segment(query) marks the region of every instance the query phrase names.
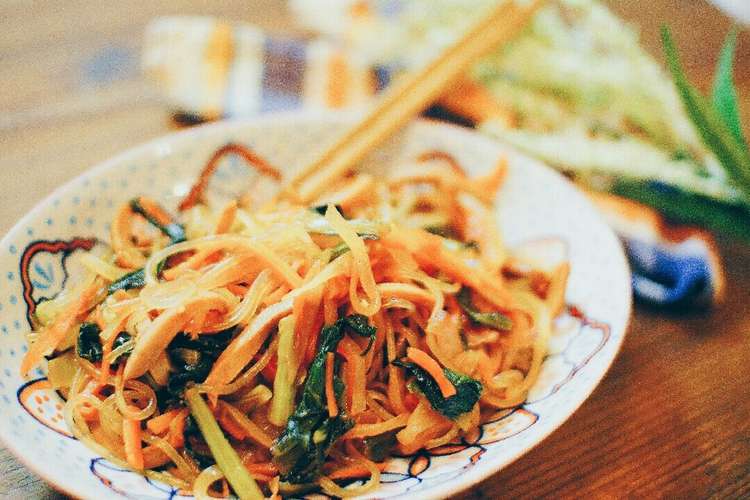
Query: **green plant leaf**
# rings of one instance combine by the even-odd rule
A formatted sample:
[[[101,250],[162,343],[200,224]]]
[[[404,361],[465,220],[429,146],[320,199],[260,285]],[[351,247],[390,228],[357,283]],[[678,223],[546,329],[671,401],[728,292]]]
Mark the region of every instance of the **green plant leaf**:
[[[339,438],[356,424],[344,411],[342,407],[336,417],[330,417],[327,409],[325,389],[325,366],[327,353],[336,351],[338,345],[346,333],[354,333],[361,336],[374,336],[376,328],[369,324],[367,317],[359,315],[351,315],[345,317],[341,317],[332,325],[326,326],[321,329],[318,351],[310,365],[299,402],[288,420],[284,429],[271,447],[272,460],[279,469],[283,483],[296,485],[314,483],[320,475],[322,467],[329,451]],[[334,392],[338,400],[345,389],[343,383],[336,373],[334,368]]]
[[[508,331],[512,329],[513,325],[512,319],[501,312],[481,312],[476,309],[472,301],[471,293],[470,289],[466,287],[462,287],[458,294],[455,296],[459,305],[473,323],[504,331]]]
[[[663,25],[662,30],[662,38],[667,64],[672,74],[676,87],[688,114],[707,147],[711,150],[728,173],[734,184],[750,199],[750,154],[744,144],[739,142],[719,114],[702,94],[690,84],[680,63],[678,53],[668,28]]]
[[[648,182],[630,181],[620,178],[610,190],[615,194],[629,198],[648,205],[658,210],[671,220],[684,224],[695,224],[720,234],[739,239],[750,243],[750,212],[743,207],[721,203],[707,197],[686,192],[681,190],[660,188]]]
[[[734,26],[728,34],[723,46],[717,63],[712,92],[712,101],[714,108],[738,141],[747,147],[746,141],[742,132],[742,127],[740,117],[737,91],[733,81],[733,62],[737,38],[737,30]]]
[[[142,204],[139,197],[131,200],[130,205],[131,209],[145,218],[150,223],[158,229],[164,234],[170,238],[172,244],[180,243],[186,240],[185,228],[172,220],[166,225],[162,224],[154,214],[150,213]]]
[[[217,464],[236,494],[241,499],[263,499],[264,495],[236,452],[227,439],[216,420],[211,410],[199,392],[193,387],[185,391],[185,400],[197,425]]]
[[[456,394],[447,398],[443,396],[438,384],[427,371],[414,363],[395,360],[391,364],[404,368],[414,379],[414,383],[419,390],[427,399],[436,411],[453,420],[472,410],[479,400],[483,390],[482,383],[466,375],[451,370],[443,367],[443,372],[456,389]]]

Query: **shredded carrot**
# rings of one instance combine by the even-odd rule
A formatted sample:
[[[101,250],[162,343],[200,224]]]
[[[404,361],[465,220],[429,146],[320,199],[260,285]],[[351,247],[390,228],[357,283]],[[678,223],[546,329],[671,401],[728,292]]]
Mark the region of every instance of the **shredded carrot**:
[[[188,260],[188,259],[197,252],[194,250],[188,250],[188,251],[175,254],[169,256],[166,261],[166,268],[171,268],[177,266],[182,263]]]
[[[417,348],[411,347],[407,347],[407,357],[416,364],[428,372],[438,385],[444,398],[447,398],[456,395],[456,387],[448,380],[439,364],[425,352]]]
[[[244,463],[245,467],[255,478],[257,473],[258,474],[272,477],[279,474],[278,468],[274,464],[270,462],[262,462],[260,463]]]
[[[47,328],[41,331],[37,341],[33,343],[24,357],[20,367],[21,374],[25,375],[35,366],[42,361],[43,357],[56,348],[62,341],[69,330],[80,321],[82,315],[92,307],[98,290],[101,286],[101,282],[97,278],[91,285],[86,288],[76,300],[72,301],[68,307],[59,313],[53,323]]]
[[[244,438],[248,438],[265,447],[270,448],[273,442],[273,437],[271,436],[255,423],[251,420],[241,411],[232,405],[223,401],[219,401],[219,405],[223,414],[227,419],[232,420],[234,424],[240,428],[244,434]]]
[[[205,249],[195,253],[182,262],[168,269],[162,270],[162,277],[166,280],[170,281],[175,279],[187,270],[191,269],[196,270],[204,266],[218,261],[221,257],[221,253],[213,249]]]
[[[157,203],[153,200],[144,196],[140,196],[137,200],[138,202],[145,212],[161,225],[166,226],[173,222],[173,218]]]
[[[377,435],[406,426],[409,418],[409,413],[406,412],[384,421],[370,424],[357,424],[344,435],[343,439],[351,439],[368,437]]]
[[[254,167],[262,174],[270,177],[276,180],[281,180],[282,176],[279,170],[268,163],[268,162],[246,147],[242,145],[234,143],[229,143],[216,151],[202,171],[197,182],[191,189],[187,196],[181,202],[178,207],[181,212],[192,207],[201,201],[204,192],[212,175],[219,165],[221,159],[228,154],[234,154],[239,156],[245,160],[248,164]]]
[[[144,466],[144,457],[141,442],[141,422],[138,420],[123,418],[123,437],[126,460],[130,466],[137,470],[143,470]]]
[[[177,409],[173,409],[153,418],[149,419],[146,425],[147,429],[154,434],[161,435],[168,431],[171,423],[176,418],[181,410]]]
[[[389,363],[388,368],[389,377],[388,378],[388,386],[387,391],[389,400],[394,411],[398,413],[402,413],[406,411],[406,406],[404,402],[404,383],[401,370],[400,370],[395,366]]]
[[[333,324],[336,320],[338,315],[337,308],[337,304],[334,298],[334,295],[329,288],[324,295],[323,308],[323,312],[324,324],[329,325]]]
[[[295,327],[296,331],[295,348],[303,351],[304,355],[300,368],[305,370],[317,352],[317,345],[320,332],[323,325],[323,318],[320,313],[323,291],[322,287],[308,293],[302,294],[294,300],[293,310],[293,314],[295,318]]]
[[[346,359],[346,362],[344,363],[342,372],[345,389],[344,395],[345,393],[344,403],[346,410],[351,414],[353,414],[352,408],[352,404],[355,381],[354,378],[353,362],[350,361],[343,350],[339,347],[338,353],[343,355]]]
[[[289,292],[289,287],[285,285],[281,285],[276,289],[268,294],[266,296],[263,302],[266,305],[270,305],[279,302],[279,300]]]
[[[111,244],[117,258],[117,264],[122,267],[133,269],[143,266],[146,260],[143,254],[136,248],[131,239],[131,224],[134,213],[131,208],[129,203],[125,203],[119,210],[112,223],[110,234]]]
[[[335,395],[333,382],[334,370],[334,352],[328,352],[326,356],[325,379],[325,389],[328,412],[330,418],[336,417],[338,414],[338,409]]]
[[[223,209],[220,216],[213,234],[220,234],[227,233],[230,229],[234,221],[238,205],[237,200],[231,200]]]
[[[234,438],[239,441],[244,440],[247,436],[247,435],[243,428],[235,422],[229,414],[224,409],[223,405],[219,404],[214,414],[220,426],[224,430]]]
[[[184,435],[189,409],[181,409],[175,418],[173,418],[169,425],[168,437],[168,441],[174,448],[178,449],[183,447],[185,442],[185,437]]]
[[[205,382],[206,385],[221,385],[229,383],[255,355],[262,346],[271,330],[281,318],[291,313],[293,304],[290,298],[266,308],[258,315],[250,323],[229,345],[222,353],[214,365]]]
[[[228,284],[226,287],[231,293],[237,296],[242,297],[246,294],[249,287],[245,285],[235,284]]]
[[[498,119],[509,125],[513,125],[516,120],[512,109],[501,104],[491,93],[487,87],[478,84],[468,78],[464,78],[455,84],[446,92],[441,97],[439,101],[440,106],[455,114],[465,117],[475,124],[491,119]]]
[[[377,286],[384,300],[390,298],[399,298],[430,307],[434,306],[435,300],[434,295],[428,291],[421,288],[415,285],[407,283],[400,283],[385,282],[377,284]]]
[[[309,332],[303,368],[306,368],[313,360],[317,352],[320,333],[321,329],[323,326],[323,317],[320,313],[320,307],[318,307],[318,313],[313,316],[313,320],[309,322],[310,324]]]
[[[508,170],[508,162],[507,157],[503,154],[499,159],[494,169],[484,176],[474,179],[474,182],[480,185],[485,185],[487,190],[493,193],[497,191],[504,182],[507,176]]]
[[[466,173],[460,165],[456,158],[452,155],[443,151],[435,150],[430,150],[419,155],[417,159],[418,163],[438,160],[447,163],[457,175],[464,178],[466,177]]]
[[[364,357],[360,355],[362,350],[358,344],[348,337],[344,337],[340,343],[337,351],[347,359],[344,368],[344,375],[348,408],[351,415],[356,415],[366,409],[366,381],[365,362]]]
[[[443,244],[444,239],[439,236],[431,234],[424,230],[401,228],[392,230],[380,239],[383,244],[397,248],[404,248],[412,254],[422,268],[438,268],[452,279],[473,288],[476,292],[491,304],[505,313],[514,307],[515,302],[507,289],[503,287],[500,277],[487,275],[467,263],[456,253],[445,248]]]
[[[154,445],[149,445],[142,448],[142,453],[144,461],[144,469],[151,469],[163,466],[169,463],[172,460],[164,453],[162,449]]]

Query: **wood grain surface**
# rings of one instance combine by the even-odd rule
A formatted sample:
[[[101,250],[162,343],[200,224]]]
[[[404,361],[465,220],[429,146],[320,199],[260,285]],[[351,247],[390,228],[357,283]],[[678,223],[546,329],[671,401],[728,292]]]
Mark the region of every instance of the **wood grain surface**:
[[[726,302],[709,312],[663,312],[638,305],[624,347],[602,384],[572,418],[528,455],[459,497],[466,498],[593,497],[750,498],[750,289],[750,248],[737,242],[720,241],[729,281]],[[143,28],[152,17],[165,14],[207,14],[248,21],[279,33],[295,30],[281,0],[203,2],[182,0],[117,2],[6,0],[0,3],[0,194],[0,235],[58,185],[118,152],[172,130],[169,114],[139,76],[138,59]],[[690,73],[705,89],[709,85],[714,59],[730,21],[702,0],[611,1],[613,8],[641,29],[647,48],[658,55],[658,25],[667,22],[673,27]],[[63,498],[19,463],[0,446],[0,498]],[[740,38],[736,74],[743,101],[745,123],[750,122],[750,39],[745,32]]]

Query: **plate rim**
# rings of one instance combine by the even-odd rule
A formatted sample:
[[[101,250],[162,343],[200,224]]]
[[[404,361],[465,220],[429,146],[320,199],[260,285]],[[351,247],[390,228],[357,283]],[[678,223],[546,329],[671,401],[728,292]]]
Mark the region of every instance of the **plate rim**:
[[[581,395],[564,418],[544,431],[530,444],[513,453],[503,465],[493,465],[493,461],[479,462],[463,472],[461,481],[451,480],[418,491],[421,498],[430,499],[440,499],[465,491],[499,472],[538,446],[572,417],[589,398],[609,372],[623,345],[632,323],[633,309],[633,298],[631,285],[631,273],[622,244],[593,204],[573,182],[545,163],[522,152],[508,144],[483,134],[476,130],[430,118],[417,118],[407,126],[421,126],[452,129],[456,133],[478,140],[496,144],[533,163],[572,188],[572,195],[580,198],[606,231],[608,237],[617,243],[619,264],[628,280],[624,325],[620,336],[604,368],[592,378],[589,386],[580,391]],[[88,168],[71,178],[34,204],[32,208],[14,224],[0,240],[0,248],[12,244],[29,222],[35,219],[58,198],[75,189],[80,189],[80,183],[125,163],[129,158],[176,145],[180,146],[186,141],[204,136],[219,136],[247,126],[261,127],[265,124],[283,125],[325,121],[345,124],[361,117],[361,110],[334,111],[324,110],[304,110],[271,113],[249,118],[221,120],[167,133],[128,148]],[[74,484],[63,484],[53,481],[47,470],[27,459],[21,447],[16,445],[5,425],[0,425],[0,442],[25,467],[56,491],[78,498],[85,498],[85,492],[79,491]],[[408,491],[395,496],[409,495]]]

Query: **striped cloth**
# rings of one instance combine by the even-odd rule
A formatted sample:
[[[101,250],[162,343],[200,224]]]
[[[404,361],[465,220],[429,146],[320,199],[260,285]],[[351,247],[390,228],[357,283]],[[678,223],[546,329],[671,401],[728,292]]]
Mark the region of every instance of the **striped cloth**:
[[[327,38],[308,40],[270,35],[251,25],[227,23],[213,18],[195,17],[168,17],[155,20],[147,29],[143,58],[144,70],[175,110],[201,121],[249,116],[274,111],[315,108],[336,109],[365,105],[398,73],[394,68],[370,65],[368,59]],[[717,302],[723,296],[724,276],[720,259],[712,235],[695,228],[669,226],[657,212],[641,204],[602,193],[590,193],[591,198],[623,241],[632,267],[634,293],[640,300],[664,307],[702,307]],[[433,109],[432,113],[466,124],[477,122],[472,110],[462,106],[462,97],[469,89],[459,87],[443,102],[451,106]]]
[[[155,20],[147,29],[143,59],[144,70],[176,109],[207,119],[251,116],[258,113],[306,108],[345,108],[365,103],[390,81],[390,72],[372,68],[355,55],[326,40],[305,40],[267,35],[253,26],[242,24],[231,25],[211,18],[197,17],[169,17]]]

